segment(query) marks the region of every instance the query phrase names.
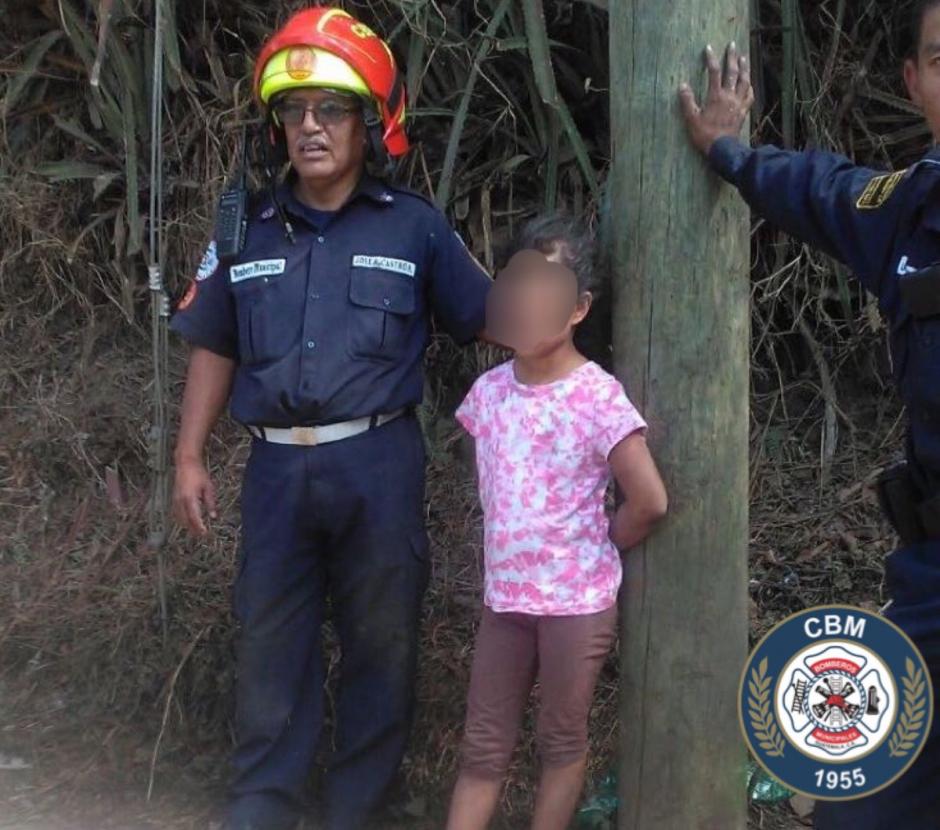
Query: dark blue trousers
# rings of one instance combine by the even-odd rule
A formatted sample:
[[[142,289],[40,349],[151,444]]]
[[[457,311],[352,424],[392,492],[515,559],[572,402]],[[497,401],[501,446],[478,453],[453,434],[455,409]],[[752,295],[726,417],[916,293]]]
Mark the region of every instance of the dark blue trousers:
[[[242,548],[233,601],[241,629],[237,649],[237,740],[228,824],[239,830],[275,830],[292,827],[304,810],[304,791],[323,731],[325,667],[321,651],[321,627],[329,609],[338,633],[342,654],[336,706],[335,750],[331,755],[324,781],[324,814],[328,830],[359,830],[395,775],[403,755],[413,715],[420,607],[429,577],[428,543],[423,518],[425,449],[416,417],[407,415],[358,436],[316,447],[275,445],[256,439],[245,471],[242,495]]]
[[[846,802],[816,802],[815,827],[819,830],[940,830],[940,717],[935,713],[931,731],[922,753],[914,763],[896,782],[871,796]],[[935,710],[940,686],[940,541],[901,548],[889,556],[886,562],[888,588],[893,601],[884,615],[900,627],[920,649],[930,669],[933,687]]]

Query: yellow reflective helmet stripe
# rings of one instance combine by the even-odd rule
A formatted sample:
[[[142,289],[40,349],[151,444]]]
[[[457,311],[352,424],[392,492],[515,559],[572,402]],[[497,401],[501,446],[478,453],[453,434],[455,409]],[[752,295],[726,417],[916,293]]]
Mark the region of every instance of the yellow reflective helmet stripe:
[[[365,81],[345,60],[320,48],[304,46],[294,46],[279,51],[268,61],[263,70],[259,88],[259,98],[266,104],[279,93],[294,89],[326,87],[350,92],[371,99],[372,95]]]

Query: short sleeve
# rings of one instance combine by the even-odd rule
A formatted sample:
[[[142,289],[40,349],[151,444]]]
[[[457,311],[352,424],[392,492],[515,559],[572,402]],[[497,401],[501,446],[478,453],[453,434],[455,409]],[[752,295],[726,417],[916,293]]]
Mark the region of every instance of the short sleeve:
[[[608,377],[600,387],[595,413],[595,449],[605,460],[617,444],[635,432],[647,429],[647,424],[627,396],[621,383],[615,377]]]
[[[207,349],[224,357],[237,359],[237,321],[234,303],[226,276],[226,269],[221,267],[216,251],[216,245],[213,240],[209,245],[195,276],[171,317],[170,328],[190,344]]]
[[[479,379],[472,387],[456,411],[455,416],[457,420],[472,437],[477,437],[479,433],[481,409],[480,403],[481,393],[481,384]]]
[[[433,223],[429,293],[431,307],[438,324],[460,345],[468,343],[485,328],[486,312],[486,297],[493,281],[471,254],[460,237],[450,226],[445,216],[437,210]]]

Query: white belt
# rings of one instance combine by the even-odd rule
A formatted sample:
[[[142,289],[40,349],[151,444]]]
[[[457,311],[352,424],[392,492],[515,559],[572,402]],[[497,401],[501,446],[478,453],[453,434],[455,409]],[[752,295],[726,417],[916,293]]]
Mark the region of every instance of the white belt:
[[[391,413],[368,416],[322,426],[279,428],[247,425],[249,432],[256,437],[271,443],[307,446],[313,446],[337,441],[357,435],[396,419],[406,412],[408,408],[401,408]]]

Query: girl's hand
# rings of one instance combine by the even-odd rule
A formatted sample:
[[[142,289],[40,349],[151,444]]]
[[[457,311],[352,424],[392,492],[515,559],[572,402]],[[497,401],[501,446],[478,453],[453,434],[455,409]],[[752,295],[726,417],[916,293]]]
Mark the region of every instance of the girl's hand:
[[[615,478],[626,498],[610,522],[609,535],[611,540],[620,550],[627,550],[636,546],[646,538],[655,526],[666,514],[668,507],[668,500],[665,487],[650,453],[643,432],[635,432],[619,442],[609,454],[608,460]]]

